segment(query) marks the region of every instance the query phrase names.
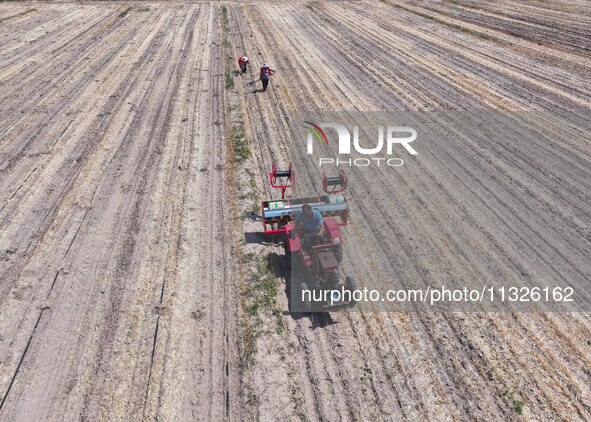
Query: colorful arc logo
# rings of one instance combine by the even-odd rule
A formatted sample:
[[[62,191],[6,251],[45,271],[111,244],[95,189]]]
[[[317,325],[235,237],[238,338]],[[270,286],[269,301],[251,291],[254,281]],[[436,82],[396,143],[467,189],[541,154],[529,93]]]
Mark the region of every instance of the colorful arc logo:
[[[310,130],[316,137],[320,142],[321,143],[323,143],[328,144],[328,140],[326,135],[322,128],[320,126],[308,121],[303,122],[310,126],[304,126],[305,128]]]

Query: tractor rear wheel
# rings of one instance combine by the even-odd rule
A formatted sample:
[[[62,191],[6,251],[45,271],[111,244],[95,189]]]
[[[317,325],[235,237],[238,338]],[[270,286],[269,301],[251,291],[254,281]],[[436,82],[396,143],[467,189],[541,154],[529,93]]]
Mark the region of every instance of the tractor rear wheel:
[[[312,305],[311,301],[307,301],[303,300],[301,302],[302,307],[301,312],[305,313],[309,313],[312,312]],[[300,291],[300,298],[298,299],[303,299],[303,297],[302,292],[305,291],[309,290],[309,286],[305,283],[304,282],[300,283],[300,285],[301,290]]]

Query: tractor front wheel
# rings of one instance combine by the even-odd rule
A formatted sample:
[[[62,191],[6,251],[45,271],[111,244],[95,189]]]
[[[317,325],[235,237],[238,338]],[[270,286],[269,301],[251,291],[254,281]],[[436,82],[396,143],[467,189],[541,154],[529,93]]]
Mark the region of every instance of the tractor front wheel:
[[[333,246],[333,251],[336,261],[340,264],[343,260],[343,248],[341,244],[338,244]]]
[[[345,280],[345,289],[351,292],[353,292],[357,290],[357,288],[356,283],[354,278],[350,276],[347,276]],[[356,303],[357,302],[353,300],[353,302],[355,302]]]
[[[340,272],[336,269],[326,273],[325,280],[327,288],[332,289],[336,289],[338,286],[341,277]]]

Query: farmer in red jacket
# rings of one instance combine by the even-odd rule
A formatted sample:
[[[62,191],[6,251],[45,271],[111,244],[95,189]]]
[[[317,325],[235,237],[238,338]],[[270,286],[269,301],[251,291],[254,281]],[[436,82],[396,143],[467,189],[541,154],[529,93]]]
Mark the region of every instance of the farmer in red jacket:
[[[247,69],[247,66],[250,66],[249,58],[245,55],[241,55],[238,60],[238,64],[242,74],[246,73]]]
[[[274,75],[276,71],[270,68],[271,67],[267,64],[263,64],[263,65],[260,70],[260,80],[262,81],[263,87],[263,91],[266,91],[269,82],[269,78]]]

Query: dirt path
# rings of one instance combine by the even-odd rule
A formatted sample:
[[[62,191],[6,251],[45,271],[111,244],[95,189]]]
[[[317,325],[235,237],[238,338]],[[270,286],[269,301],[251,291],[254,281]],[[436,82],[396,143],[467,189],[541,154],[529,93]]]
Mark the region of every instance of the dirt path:
[[[470,126],[452,113],[447,141],[423,147],[419,158],[379,189],[372,181],[389,176],[380,169],[354,175],[349,191],[353,219],[346,231],[345,269],[360,280],[390,280],[393,273],[401,286],[420,280],[487,281],[503,277],[525,285],[551,277],[584,289],[589,279],[591,159],[587,133],[577,123],[587,120],[591,104],[590,27],[586,4],[502,1],[493,7],[470,1],[428,3],[387,0],[374,2],[114,3],[1,3],[0,8],[0,363],[0,420],[76,419],[133,420],[559,420],[591,420],[591,323],[588,313],[485,313],[361,312],[312,317],[287,313],[286,275],[281,246],[262,243],[250,234],[260,229],[260,221],[251,221],[259,200],[273,194],[266,183],[271,162],[297,162],[300,190],[318,190],[319,170],[295,152],[290,125],[291,111],[391,111],[500,110],[518,112],[542,135],[524,142],[513,136],[490,143],[453,136],[452,124]],[[254,93],[244,82],[258,77],[256,66],[266,61],[280,71],[266,93]],[[245,78],[232,73],[235,56],[248,53],[254,66]]]

